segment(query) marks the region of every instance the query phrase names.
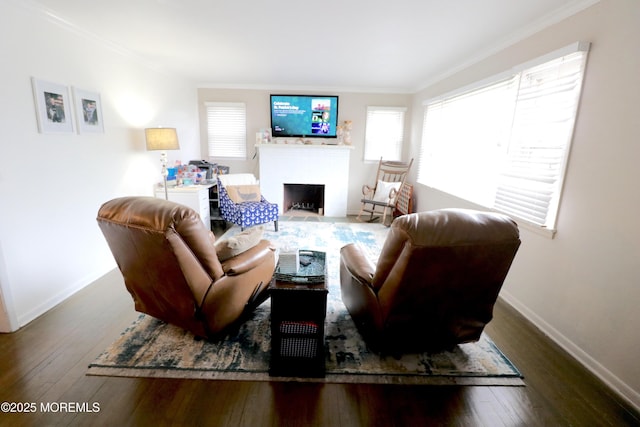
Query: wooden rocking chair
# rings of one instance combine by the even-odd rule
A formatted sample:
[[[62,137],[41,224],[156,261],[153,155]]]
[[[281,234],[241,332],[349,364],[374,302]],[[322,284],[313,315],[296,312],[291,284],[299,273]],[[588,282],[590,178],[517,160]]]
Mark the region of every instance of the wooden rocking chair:
[[[361,200],[361,209],[357,218],[361,221],[361,217],[365,211],[370,214],[369,222],[376,220],[381,216],[374,217],[375,214],[382,214],[382,224],[388,225],[393,221],[393,213],[396,208],[397,202],[413,162],[413,158],[409,162],[391,161],[384,161],[381,157],[376,176],[375,184],[371,186],[365,184],[362,188],[363,197]],[[386,224],[387,214],[392,219]]]

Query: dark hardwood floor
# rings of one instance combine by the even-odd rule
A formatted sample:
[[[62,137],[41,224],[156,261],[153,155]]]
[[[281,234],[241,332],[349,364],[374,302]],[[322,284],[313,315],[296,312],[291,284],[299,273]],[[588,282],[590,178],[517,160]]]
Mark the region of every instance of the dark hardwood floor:
[[[0,402],[14,402],[12,409],[36,409],[34,413],[0,413],[0,426],[159,426],[205,425],[222,426],[594,426],[640,426],[640,417],[597,380],[502,301],[497,304],[494,319],[487,329],[488,333],[525,376],[526,387],[350,385],[298,383],[116,378],[85,376],[86,368],[137,316],[119,273],[115,270],[14,334],[0,334]],[[63,409],[66,402],[75,403],[75,409],[97,409],[97,412],[74,412]]]

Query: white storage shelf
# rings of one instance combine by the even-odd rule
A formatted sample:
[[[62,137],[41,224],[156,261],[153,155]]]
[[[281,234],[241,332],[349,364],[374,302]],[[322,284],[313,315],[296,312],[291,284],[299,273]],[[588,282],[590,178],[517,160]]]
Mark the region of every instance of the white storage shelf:
[[[217,192],[211,190],[216,184],[209,184],[207,185],[198,185],[175,187],[169,187],[167,190],[168,200],[187,206],[198,212],[207,229],[211,229],[211,222],[212,218],[211,207],[213,203],[217,211],[218,203]],[[155,189],[155,197],[165,199],[165,194],[164,188],[160,187]],[[214,214],[214,219],[219,219],[218,215]],[[211,198],[210,193],[214,195]]]

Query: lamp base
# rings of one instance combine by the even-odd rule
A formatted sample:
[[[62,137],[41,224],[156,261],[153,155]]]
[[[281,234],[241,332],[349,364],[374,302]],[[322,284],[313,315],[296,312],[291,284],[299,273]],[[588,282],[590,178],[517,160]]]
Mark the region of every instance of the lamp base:
[[[160,155],[160,161],[162,166],[161,173],[163,177],[163,181],[165,194],[165,200],[169,201],[168,200],[167,178],[168,177],[167,162],[167,155],[166,151],[162,151]]]
[[[168,196],[167,181],[167,177],[165,176],[163,176],[164,185],[165,199],[166,200],[168,201]]]

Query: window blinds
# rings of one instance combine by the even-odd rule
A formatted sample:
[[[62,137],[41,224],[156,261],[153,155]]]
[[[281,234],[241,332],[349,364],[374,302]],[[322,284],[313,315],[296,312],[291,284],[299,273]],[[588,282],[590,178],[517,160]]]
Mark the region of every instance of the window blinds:
[[[217,102],[206,102],[208,137],[208,153],[210,157],[246,158],[246,107],[244,103]]]
[[[423,133],[423,141],[427,141],[427,148],[421,151],[419,164],[429,166],[419,168],[418,180],[455,195],[483,205],[492,203],[495,193],[495,177],[500,158],[506,151],[509,136],[512,108],[515,96],[516,82],[515,78],[511,77],[485,87],[450,98],[443,99],[428,105],[425,115]]]
[[[589,44],[577,43],[554,54],[553,59],[545,58],[507,77],[460,94],[445,97],[428,103],[425,111],[418,181],[482,205],[494,208],[542,227],[554,228],[579,99]]]
[[[385,160],[390,160],[397,161],[401,160],[402,147],[404,136],[404,120],[406,108],[402,107],[379,107],[369,106],[367,109],[364,158],[365,161],[378,161],[381,157]]]
[[[584,64],[585,52],[577,52],[522,72],[514,113],[513,128],[506,165],[499,179],[496,195],[495,208],[543,226],[551,225],[555,218],[579,100]]]

